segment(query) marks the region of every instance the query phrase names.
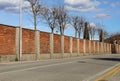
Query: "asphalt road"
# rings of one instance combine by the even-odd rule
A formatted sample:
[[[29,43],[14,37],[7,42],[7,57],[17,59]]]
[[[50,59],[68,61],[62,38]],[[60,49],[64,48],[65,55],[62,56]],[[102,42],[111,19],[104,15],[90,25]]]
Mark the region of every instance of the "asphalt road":
[[[99,77],[108,70],[113,67],[119,64],[120,60],[120,55],[102,55],[100,56],[87,56],[76,58],[71,58],[52,60],[41,61],[27,62],[23,62],[5,63],[0,63],[0,81],[95,81],[95,79]],[[111,80],[115,78],[112,78],[111,76]],[[118,73],[118,75],[116,77],[120,75]]]

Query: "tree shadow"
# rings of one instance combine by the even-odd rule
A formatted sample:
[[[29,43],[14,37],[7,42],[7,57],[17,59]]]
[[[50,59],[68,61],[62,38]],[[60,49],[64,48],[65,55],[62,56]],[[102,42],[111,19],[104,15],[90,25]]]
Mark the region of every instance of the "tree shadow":
[[[120,62],[120,58],[92,58],[96,60],[100,60],[113,61]]]

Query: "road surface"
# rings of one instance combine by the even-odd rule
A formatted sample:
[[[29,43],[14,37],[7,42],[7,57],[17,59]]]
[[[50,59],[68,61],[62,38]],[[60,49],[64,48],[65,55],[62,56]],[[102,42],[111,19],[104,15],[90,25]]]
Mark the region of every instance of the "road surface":
[[[0,81],[98,81],[100,77],[106,74],[106,72],[113,70],[115,68],[120,66],[119,61],[120,63],[120,54],[115,55],[115,54],[113,55],[102,55],[92,56],[88,56],[73,58],[58,59],[42,61],[25,62],[21,62],[5,63],[0,63]],[[114,79],[118,79],[120,73],[118,72],[116,72],[114,76],[109,76],[108,80],[103,80],[106,81],[114,81]],[[102,79],[101,81],[103,81]]]

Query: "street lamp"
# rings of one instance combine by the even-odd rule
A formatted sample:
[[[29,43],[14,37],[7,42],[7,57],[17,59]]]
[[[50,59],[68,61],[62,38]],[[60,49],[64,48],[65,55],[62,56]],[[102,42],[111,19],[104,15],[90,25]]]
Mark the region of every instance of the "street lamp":
[[[19,23],[20,28],[19,31],[19,60],[21,60],[22,54],[22,0],[20,0],[20,14],[19,18],[20,16],[19,20],[20,18]]]

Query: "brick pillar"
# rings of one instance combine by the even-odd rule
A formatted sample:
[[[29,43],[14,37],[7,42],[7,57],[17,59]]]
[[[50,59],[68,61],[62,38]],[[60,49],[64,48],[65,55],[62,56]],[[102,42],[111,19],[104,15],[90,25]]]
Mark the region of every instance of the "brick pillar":
[[[73,40],[72,42],[73,38],[71,36],[70,38],[70,56],[72,56],[72,50]]]
[[[79,47],[80,49],[79,42],[79,37],[77,40],[77,56],[79,56],[80,51]]]
[[[86,52],[86,40],[84,38],[83,43],[83,44],[84,56]]]
[[[64,35],[62,35],[61,38],[61,56],[63,59],[64,55]]]
[[[53,33],[51,33],[50,36],[50,58],[52,59],[53,58],[54,50],[53,51],[54,47],[54,42],[53,44],[54,39],[53,36],[54,38]]]
[[[15,40],[16,44],[16,60],[20,60],[18,61],[22,60],[22,28],[20,31],[20,28],[16,28],[16,42]],[[21,52],[21,53],[20,54],[20,52]]]
[[[35,48],[36,56],[36,60],[39,60],[40,58],[40,33],[37,29],[35,32]]]

